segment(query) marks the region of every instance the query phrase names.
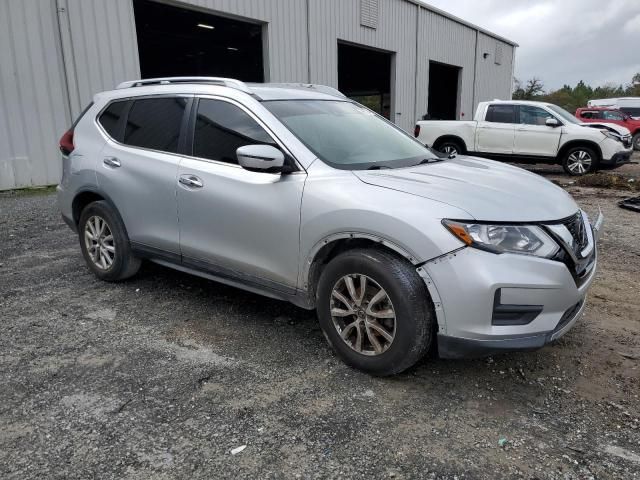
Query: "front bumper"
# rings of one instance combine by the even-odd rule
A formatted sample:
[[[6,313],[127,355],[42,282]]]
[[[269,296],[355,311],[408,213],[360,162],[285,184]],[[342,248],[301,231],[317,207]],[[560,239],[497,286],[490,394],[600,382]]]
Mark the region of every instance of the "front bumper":
[[[593,257],[586,272],[578,279],[563,262],[524,255],[508,254],[497,255],[472,248],[465,248],[426,263],[417,271],[424,279],[433,300],[438,321],[438,351],[441,358],[465,358],[482,356],[508,351],[537,349],[561,337],[573,326],[584,310],[587,292],[595,276],[597,264],[597,252],[596,243],[602,224],[601,214],[593,228]],[[496,322],[496,305],[497,299],[507,307],[538,307],[536,314],[525,322]]]
[[[601,160],[601,165],[607,167],[615,167],[629,162],[631,158],[633,152],[632,148],[627,151],[622,151],[614,154],[609,160],[604,160],[606,159]]]

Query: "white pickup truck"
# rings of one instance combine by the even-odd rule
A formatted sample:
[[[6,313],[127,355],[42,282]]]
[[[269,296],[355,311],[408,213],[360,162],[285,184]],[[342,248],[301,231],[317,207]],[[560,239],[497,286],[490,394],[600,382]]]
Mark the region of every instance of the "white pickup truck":
[[[417,121],[414,135],[425,145],[448,154],[466,154],[508,161],[538,163],[557,163],[562,165],[569,175],[582,175],[602,167],[615,167],[628,162],[633,152],[630,133],[626,128],[611,123],[581,123],[567,111],[553,104],[530,101],[504,101],[496,100],[479,104],[473,121]]]

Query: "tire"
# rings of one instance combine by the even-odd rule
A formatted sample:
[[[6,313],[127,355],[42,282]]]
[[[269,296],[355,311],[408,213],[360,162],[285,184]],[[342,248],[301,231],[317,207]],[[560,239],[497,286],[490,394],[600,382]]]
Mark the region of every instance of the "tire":
[[[341,254],[332,259],[321,273],[316,294],[317,313],[320,325],[327,340],[339,357],[350,366],[375,375],[382,376],[397,374],[411,367],[427,353],[431,344],[434,327],[434,310],[424,283],[411,264],[392,254],[377,249],[355,249]],[[355,299],[362,298],[362,276],[366,277],[364,298],[359,307],[352,299],[346,280],[348,276],[353,280]],[[381,290],[387,294],[374,304],[376,295]],[[387,332],[386,337],[379,333],[381,327]],[[362,339],[358,345],[358,329]],[[340,300],[334,290],[344,298]],[[351,308],[343,301],[351,302]],[[349,310],[355,313],[345,315]],[[394,315],[393,321],[388,315]]]
[[[635,134],[634,133],[632,140],[632,145],[635,151],[640,151],[640,132],[639,132]]]
[[[82,211],[78,226],[79,240],[83,256],[90,270],[101,280],[112,282],[124,280],[136,274],[142,262],[132,254],[129,239],[124,225],[117,211],[105,201],[97,201],[89,204]]]
[[[438,147],[436,149],[441,152],[448,155],[459,155],[464,153],[464,149],[460,142],[453,140],[445,140],[438,143]]]
[[[596,171],[599,163],[599,159],[596,153],[592,148],[581,146],[576,146],[568,149],[564,154],[561,162],[562,166],[566,173],[572,176],[581,176]]]

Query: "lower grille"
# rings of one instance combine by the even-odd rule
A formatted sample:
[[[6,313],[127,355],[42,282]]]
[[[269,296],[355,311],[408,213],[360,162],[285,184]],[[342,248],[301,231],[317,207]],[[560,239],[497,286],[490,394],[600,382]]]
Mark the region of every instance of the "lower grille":
[[[558,332],[572,320],[573,320],[584,303],[584,298],[576,304],[568,309],[563,315],[552,333]]]

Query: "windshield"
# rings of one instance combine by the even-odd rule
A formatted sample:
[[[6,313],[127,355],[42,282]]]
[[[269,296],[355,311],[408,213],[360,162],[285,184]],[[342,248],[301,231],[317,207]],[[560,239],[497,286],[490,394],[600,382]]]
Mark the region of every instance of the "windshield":
[[[364,107],[354,103],[343,101],[304,100],[263,101],[264,106],[283,122],[289,130],[323,161],[336,168],[353,170],[372,168],[393,168],[411,166],[431,160],[436,161],[440,159],[421,144],[399,129]]]
[[[562,108],[556,105],[550,104],[546,105],[555,113],[561,117],[564,121],[575,124],[580,124],[581,122],[572,115],[569,112]]]

